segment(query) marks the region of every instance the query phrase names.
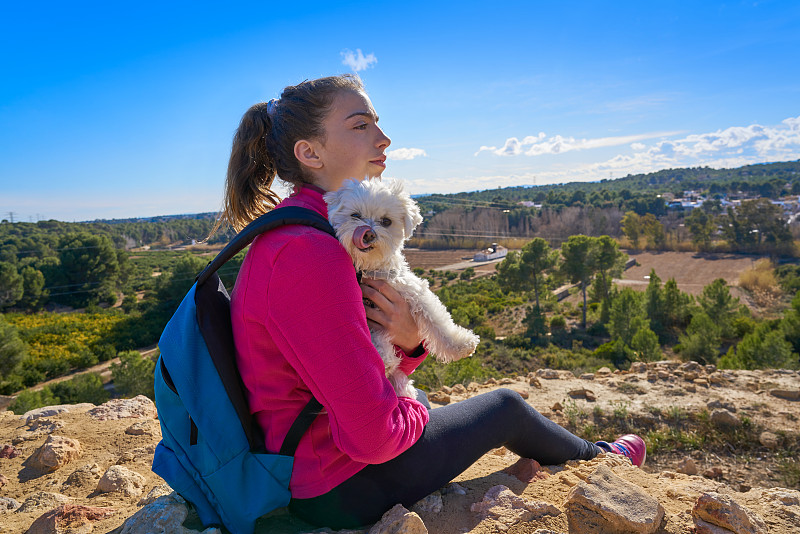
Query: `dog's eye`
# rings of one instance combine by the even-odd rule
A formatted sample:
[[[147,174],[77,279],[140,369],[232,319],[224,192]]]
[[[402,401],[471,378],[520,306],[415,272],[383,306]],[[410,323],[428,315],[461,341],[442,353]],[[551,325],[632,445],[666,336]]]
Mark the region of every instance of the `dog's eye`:
[[[361,214],[357,212],[353,213],[351,215],[352,218],[359,219],[361,218]]]
[[[380,220],[380,224],[385,227],[387,227],[391,226],[392,223],[391,219],[385,217]]]

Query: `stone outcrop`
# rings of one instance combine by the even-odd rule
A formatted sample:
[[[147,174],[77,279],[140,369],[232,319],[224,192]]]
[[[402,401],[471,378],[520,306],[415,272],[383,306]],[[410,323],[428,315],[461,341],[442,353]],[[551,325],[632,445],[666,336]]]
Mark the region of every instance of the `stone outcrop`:
[[[650,534],[658,529],[665,514],[663,506],[641,488],[617,476],[606,465],[601,465],[588,478],[586,482],[580,483],[570,491],[565,502],[569,524],[570,532],[575,534],[600,532],[617,533],[624,532]]]
[[[708,492],[700,496],[691,511],[699,532],[708,523],[738,534],[767,534],[767,528],[764,522],[758,515],[736,502],[729,496],[713,492]]]
[[[94,530],[93,524],[114,514],[115,510],[111,508],[92,507],[73,504],[66,504],[47,512],[34,521],[25,534],[88,534]]]
[[[512,525],[522,522],[527,522],[547,515],[558,516],[563,512],[549,503],[525,499],[515,494],[507,486],[499,485],[492,488],[484,495],[483,500],[470,506],[470,511],[477,513],[481,519],[489,518],[497,522],[497,529],[505,530]]]
[[[35,467],[47,471],[54,471],[60,468],[81,456],[82,449],[80,444],[77,440],[66,437],[53,435],[49,435],[47,439],[43,444],[30,459],[31,464]]]
[[[382,516],[381,520],[377,523],[369,530],[368,534],[428,534],[428,531],[419,515],[415,512],[411,512],[398,503]]]
[[[155,419],[157,416],[157,412],[154,402],[144,395],[140,395],[130,399],[114,399],[90,410],[88,414],[92,417],[99,420],[113,420],[127,418],[144,418]]]

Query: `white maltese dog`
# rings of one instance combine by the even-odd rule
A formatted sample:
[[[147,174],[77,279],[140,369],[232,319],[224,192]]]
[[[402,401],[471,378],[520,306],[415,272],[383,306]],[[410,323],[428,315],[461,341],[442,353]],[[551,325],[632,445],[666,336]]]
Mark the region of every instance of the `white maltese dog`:
[[[328,217],[341,243],[351,256],[357,271],[364,277],[387,280],[403,297],[409,305],[427,350],[443,362],[450,362],[471,355],[479,344],[479,337],[469,330],[455,324],[446,308],[430,289],[427,281],[416,276],[409,267],[401,251],[405,241],[411,237],[414,229],[422,220],[418,206],[405,191],[401,181],[375,178],[361,181],[349,180],[336,191],[326,193],[324,198],[328,206]],[[385,331],[371,326],[371,340],[385,362],[386,374],[398,395],[415,398],[416,393],[411,380],[398,367],[400,360]]]

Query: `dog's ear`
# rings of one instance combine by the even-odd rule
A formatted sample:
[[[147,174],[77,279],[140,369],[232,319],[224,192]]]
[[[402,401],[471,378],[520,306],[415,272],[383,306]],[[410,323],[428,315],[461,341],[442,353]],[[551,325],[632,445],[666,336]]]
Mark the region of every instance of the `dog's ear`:
[[[404,191],[401,198],[405,208],[405,222],[404,220],[405,239],[410,239],[415,228],[423,221],[418,204],[406,193]]]

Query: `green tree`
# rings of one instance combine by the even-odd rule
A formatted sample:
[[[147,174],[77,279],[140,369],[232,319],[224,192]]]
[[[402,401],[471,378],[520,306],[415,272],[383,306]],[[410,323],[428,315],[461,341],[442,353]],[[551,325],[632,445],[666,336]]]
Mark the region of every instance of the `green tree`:
[[[45,406],[56,405],[60,403],[58,397],[54,396],[49,387],[45,386],[41,390],[33,391],[29,389],[19,393],[14,401],[8,408],[18,415],[22,415],[28,411]]]
[[[595,284],[598,290],[597,296],[597,300],[601,302],[608,298],[613,278],[621,276],[624,269],[627,256],[619,250],[619,244],[606,234],[595,239],[596,253],[594,259],[596,271],[596,277]]]
[[[7,262],[0,262],[0,309],[13,306],[22,298],[24,291],[24,286],[23,277],[18,273],[17,268],[14,264]]]
[[[659,361],[662,357],[662,353],[657,335],[648,326],[644,326],[638,328],[631,341],[631,347],[638,356],[641,361]]]
[[[28,347],[19,336],[17,328],[7,322],[4,317],[0,314],[0,382],[5,380],[16,370],[19,365],[26,357],[28,353]]]
[[[664,291],[661,286],[661,280],[656,273],[655,269],[651,269],[648,286],[645,292],[645,310],[650,322],[652,329],[657,333],[663,333],[666,322],[666,311]]]
[[[702,251],[710,249],[711,241],[713,233],[716,229],[716,224],[712,215],[708,213],[703,209],[694,209],[686,219],[685,224],[691,234],[693,243]]]
[[[540,309],[540,304],[539,297],[544,275],[549,272],[556,266],[558,259],[558,252],[552,250],[548,242],[542,238],[535,238],[523,247],[521,257],[521,274],[528,277],[532,286],[534,292],[536,309]]]
[[[664,311],[665,323],[668,327],[677,328],[687,325],[691,318],[691,308],[693,301],[693,296],[680,291],[674,278],[670,278],[665,284],[663,293],[664,297]]]
[[[666,236],[663,225],[652,213],[647,213],[640,218],[641,233],[645,234],[649,246],[654,249],[658,249],[662,248],[666,240]]]
[[[117,253],[109,237],[104,234],[91,234],[87,232],[66,234],[59,242],[59,267],[50,267],[45,275],[47,285],[59,288],[51,293],[53,300],[70,306],[81,307],[102,302],[113,303],[116,299],[116,287],[119,268]]]
[[[573,283],[580,283],[583,297],[582,324],[584,329],[586,326],[586,317],[587,299],[586,295],[587,287],[591,281],[596,269],[596,263],[595,259],[596,247],[595,248],[596,239],[583,235],[572,235],[561,245],[561,254],[563,258],[561,269],[565,276]]]
[[[719,354],[720,336],[720,329],[713,319],[703,311],[698,311],[692,318],[685,335],[680,335],[681,355],[682,359],[689,361],[697,361],[705,364],[712,363],[716,363]]]
[[[782,330],[771,330],[769,323],[762,323],[756,327],[755,331],[745,336],[735,349],[731,348],[726,355],[721,358],[719,363],[720,367],[739,369],[792,368],[798,368],[797,356],[792,353],[792,345],[785,339]]]
[[[641,219],[639,215],[632,211],[627,211],[621,220],[622,230],[624,234],[628,239],[634,249],[638,249],[640,239],[643,232]]]
[[[634,319],[639,318],[643,318],[644,311],[639,293],[629,288],[625,288],[620,291],[611,304],[610,316],[608,326],[609,333],[611,334],[612,340],[619,339],[626,345],[630,346],[637,329],[642,327],[641,323],[637,324]]]
[[[726,339],[731,339],[734,335],[732,327],[734,318],[739,314],[739,299],[732,296],[724,279],[719,278],[703,288],[702,295],[698,298],[698,302],[703,310],[709,317],[714,318],[715,322],[719,325],[722,337]]]
[[[23,279],[23,296],[19,303],[20,307],[30,311],[37,311],[41,309],[45,303],[48,295],[48,291],[44,289],[45,279],[41,271],[31,266],[24,266],[20,273]]]
[[[66,404],[74,404],[86,402],[98,405],[107,401],[110,397],[109,392],[104,389],[102,379],[98,373],[85,373],[76,376],[70,379],[53,384],[50,388],[54,396],[58,397],[59,403]]]
[[[124,397],[133,397],[140,394],[145,395],[154,400],[154,375],[155,363],[151,358],[144,356],[137,351],[124,351],[119,354],[120,364],[111,364],[112,378],[115,390]]]

